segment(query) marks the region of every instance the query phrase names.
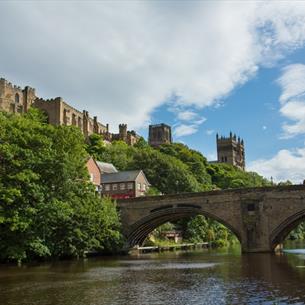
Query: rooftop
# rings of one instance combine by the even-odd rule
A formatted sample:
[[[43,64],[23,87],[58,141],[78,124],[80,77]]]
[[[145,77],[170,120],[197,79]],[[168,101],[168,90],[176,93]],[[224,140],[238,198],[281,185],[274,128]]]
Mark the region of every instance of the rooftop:
[[[107,174],[116,173],[118,172],[114,165],[113,164],[99,161],[96,161],[97,164],[102,174]]]
[[[102,183],[109,183],[122,182],[135,181],[137,177],[142,171],[140,170],[132,170],[128,171],[122,171],[114,173],[104,174],[102,176]]]

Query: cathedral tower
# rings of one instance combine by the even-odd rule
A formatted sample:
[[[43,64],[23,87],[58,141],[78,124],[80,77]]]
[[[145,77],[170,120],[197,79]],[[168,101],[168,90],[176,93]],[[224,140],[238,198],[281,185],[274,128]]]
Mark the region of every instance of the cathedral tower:
[[[231,131],[229,137],[219,137],[218,133],[216,136],[217,148],[217,154],[218,162],[221,163],[225,163],[230,164],[237,167],[242,170],[245,170],[245,154],[244,143],[243,139],[237,138],[235,134],[233,135]]]

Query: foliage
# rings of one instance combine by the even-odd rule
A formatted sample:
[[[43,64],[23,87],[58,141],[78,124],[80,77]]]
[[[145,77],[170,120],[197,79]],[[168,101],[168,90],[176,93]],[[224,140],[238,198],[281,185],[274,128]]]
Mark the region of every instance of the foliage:
[[[293,240],[304,240],[305,238],[305,222],[304,222],[300,224],[292,231],[290,233],[288,236],[288,239]]]
[[[44,123],[43,115],[33,108],[28,114],[21,116],[0,113],[0,238],[0,261],[18,261],[35,258],[74,256],[82,256],[87,251],[94,251],[111,250],[120,243],[119,220],[114,204],[107,200],[103,200],[95,194],[94,186],[89,183],[87,170],[85,164],[88,156],[84,146],[84,139],[78,128],[61,126],[56,127]]]
[[[89,155],[95,158],[101,153],[103,152],[105,145],[103,141],[103,137],[100,135],[94,133],[89,136],[89,143],[87,146],[87,150]]]
[[[207,170],[211,177],[212,183],[221,189],[235,188],[252,187],[270,186],[272,183],[266,179],[260,176],[254,172],[249,172],[243,171],[235,167],[228,164],[220,163],[210,164]]]
[[[202,184],[207,185],[211,184],[211,177],[207,171],[207,166],[208,164],[206,158],[200,153],[194,150],[190,149],[185,145],[180,143],[175,143],[171,144],[163,145],[160,148],[160,152],[174,157],[178,159],[183,162],[187,166],[189,170],[194,176],[198,182]]]
[[[227,164],[209,164],[206,159],[200,152],[190,149],[186,145],[179,143],[167,144],[157,148],[151,148],[143,138],[141,141],[132,148],[123,142],[116,142],[111,145],[106,147],[98,148],[96,144],[89,146],[88,151],[93,154],[100,160],[112,163],[120,170],[137,169],[142,169],[153,187],[149,191],[148,195],[156,195],[160,192],[164,194],[170,194],[188,192],[195,192],[216,189],[238,188],[271,185],[269,181],[255,173],[242,171],[237,168]],[[181,226],[186,240],[196,242],[209,241],[215,244],[225,244],[230,240],[234,239],[232,233],[219,223],[201,216],[200,216],[176,223],[176,225]],[[161,226],[160,229],[155,230],[153,234],[157,238],[161,238],[159,230],[165,229]]]
[[[146,195],[147,196],[157,196],[162,195],[160,191],[156,188],[152,186],[147,190]]]

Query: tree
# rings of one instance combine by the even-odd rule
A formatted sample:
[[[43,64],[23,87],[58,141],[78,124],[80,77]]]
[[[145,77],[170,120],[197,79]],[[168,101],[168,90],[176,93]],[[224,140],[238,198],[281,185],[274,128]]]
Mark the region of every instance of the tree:
[[[59,126],[55,127],[44,123],[43,116],[33,108],[29,113],[23,116],[11,115],[0,113],[0,212],[0,260],[6,260],[18,261],[35,258],[74,256],[82,256],[87,251],[96,250],[109,250],[119,243],[120,236],[119,227],[115,206],[97,196],[93,186],[89,181],[88,173],[85,164],[88,156],[85,149],[84,139],[79,129],[75,127]]]

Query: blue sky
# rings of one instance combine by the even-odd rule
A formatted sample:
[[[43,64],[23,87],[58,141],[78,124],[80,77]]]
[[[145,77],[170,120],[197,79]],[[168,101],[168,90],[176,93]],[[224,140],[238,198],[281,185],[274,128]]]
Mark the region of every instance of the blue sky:
[[[279,99],[281,92],[280,88],[276,82],[277,78],[281,75],[281,67],[283,67],[283,63],[278,63],[275,67],[269,68],[261,68],[251,80],[233,90],[229,95],[221,100],[220,105],[210,106],[202,110],[195,111],[207,120],[198,127],[198,131],[182,136],[174,133],[174,140],[178,142],[182,142],[202,152],[211,160],[216,157],[216,142],[215,138],[217,132],[222,135],[228,136],[230,131],[245,139],[246,144],[247,161],[252,161],[261,158],[269,158],[276,154],[278,150],[285,148],[292,148],[297,145],[302,146],[304,140],[302,136],[289,139],[281,139],[283,118],[280,112],[280,108]],[[152,123],[165,122],[173,126],[173,131],[178,126],[180,122],[170,110],[168,105],[163,105],[155,110],[152,115]],[[288,56],[291,62],[305,63],[305,48]],[[147,129],[142,129],[141,134],[146,137]],[[300,54],[304,54],[302,62],[298,57]],[[184,123],[189,124],[191,121]]]
[[[277,181],[289,179],[296,183],[302,182],[305,176],[305,2],[301,1],[100,1],[5,1],[0,1],[0,75],[20,86],[30,85],[36,88],[38,96],[45,98],[62,97],[70,104],[80,110],[87,109],[92,116],[96,114],[102,123],[110,123],[110,128],[115,132],[119,123],[127,123],[130,129],[134,129],[147,138],[148,124],[162,122],[172,125],[175,140],[180,141],[200,151],[211,160],[216,157],[215,133],[228,135],[231,130],[245,139],[247,168]]]

